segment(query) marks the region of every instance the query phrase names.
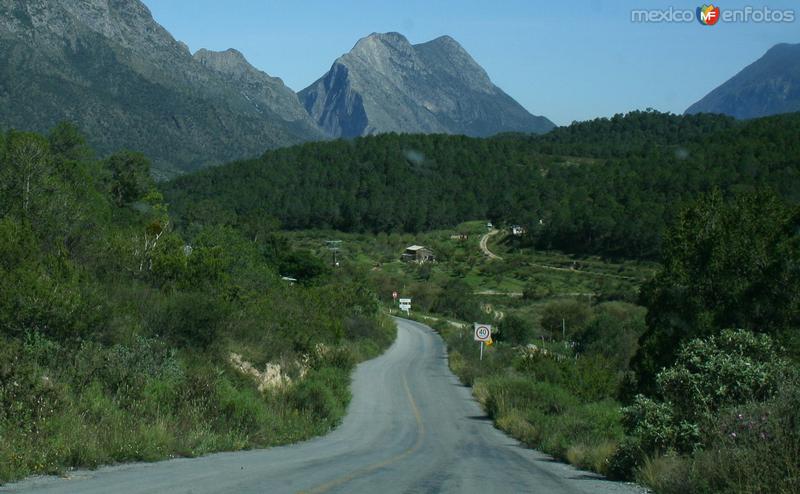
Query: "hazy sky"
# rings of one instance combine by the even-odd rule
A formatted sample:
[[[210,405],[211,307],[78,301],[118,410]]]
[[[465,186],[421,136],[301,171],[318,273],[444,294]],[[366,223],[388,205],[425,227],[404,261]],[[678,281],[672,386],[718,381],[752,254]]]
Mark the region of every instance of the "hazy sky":
[[[642,0],[638,3],[618,1],[454,0],[408,0],[387,2],[376,0],[144,0],[158,21],[178,39],[187,43],[193,52],[200,48],[222,50],[232,47],[242,52],[254,66],[282,79],[292,89],[301,90],[325,73],[337,57],[349,51],[358,39],[373,32],[399,31],[413,43],[424,42],[446,33],[461,43],[498,85],[532,113],[546,116],[558,124],[649,107],[678,113],[762,55],[770,47],[779,42],[800,43],[800,19],[790,23],[722,23],[707,27],[697,23],[631,23],[631,9],[696,9],[701,3]],[[791,0],[718,3],[722,11],[751,5],[758,8],[793,9],[800,18],[800,3]]]

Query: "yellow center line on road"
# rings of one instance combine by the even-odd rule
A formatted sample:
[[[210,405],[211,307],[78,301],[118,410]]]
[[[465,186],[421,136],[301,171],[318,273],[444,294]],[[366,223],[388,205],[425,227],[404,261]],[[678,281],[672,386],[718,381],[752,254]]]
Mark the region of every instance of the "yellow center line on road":
[[[416,451],[420,447],[425,434],[424,425],[421,414],[410,390],[405,376],[403,376],[403,382],[407,397],[412,408],[414,414],[417,427],[417,438],[415,444],[401,453],[386,460],[356,470],[346,475],[327,482],[307,491],[301,491],[297,494],[321,494],[341,485],[395,463],[404,459]]]

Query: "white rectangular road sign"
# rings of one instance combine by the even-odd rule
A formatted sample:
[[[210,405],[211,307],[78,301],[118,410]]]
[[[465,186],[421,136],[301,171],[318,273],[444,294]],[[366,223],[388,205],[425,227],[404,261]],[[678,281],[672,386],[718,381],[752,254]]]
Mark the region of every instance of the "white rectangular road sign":
[[[399,303],[404,304],[410,304],[411,302],[411,298],[400,298],[399,301]]]
[[[492,326],[487,324],[475,323],[474,326],[474,337],[475,341],[486,342],[490,341],[492,332]]]
[[[411,305],[409,304],[400,304],[399,307],[401,310],[405,310],[410,309]]]

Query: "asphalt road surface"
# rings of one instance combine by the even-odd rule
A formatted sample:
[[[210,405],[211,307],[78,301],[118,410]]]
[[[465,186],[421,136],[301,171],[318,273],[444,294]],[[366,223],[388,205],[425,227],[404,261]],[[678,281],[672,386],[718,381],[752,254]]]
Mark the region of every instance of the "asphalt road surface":
[[[141,463],[106,467],[93,471],[73,471],[66,477],[35,477],[20,483],[0,487],[0,492],[93,493],[101,494],[168,493],[379,493],[624,493],[643,492],[634,485],[611,482],[554,461],[542,454],[524,447],[494,428],[472,397],[469,389],[461,385],[447,367],[446,354],[442,340],[425,325],[398,319],[398,338],[383,356],[359,365],[353,376],[353,398],[343,423],[328,435],[298,444],[262,450],[216,454],[194,459],[179,459],[147,464]]]

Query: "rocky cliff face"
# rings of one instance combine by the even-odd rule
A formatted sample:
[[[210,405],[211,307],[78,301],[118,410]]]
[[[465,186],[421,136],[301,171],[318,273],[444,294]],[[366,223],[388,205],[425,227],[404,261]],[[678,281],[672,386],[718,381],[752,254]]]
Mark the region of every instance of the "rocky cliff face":
[[[235,89],[260,113],[265,114],[274,113],[278,117],[307,127],[311,134],[317,132],[316,126],[300,104],[296,93],[286,86],[280,78],[272,77],[250,65],[241,53],[234,49],[229,49],[223,52],[217,52],[201,49],[196,52],[193,58],[202,65],[212,71],[227,83],[228,87]]]
[[[167,176],[260,153],[265,149],[325,137],[314,122],[309,118],[293,92],[277,79],[255,69],[237,52],[214,53],[201,50],[193,57],[185,45],[177,41],[153,19],[147,7],[138,0],[0,0],[0,92],[0,126],[45,131],[61,120],[71,120],[86,132],[93,146],[104,154],[120,148],[140,149],[153,160],[158,175]]]
[[[704,112],[711,113],[721,113],[744,119],[800,111],[800,44],[779,44],[768,50],[766,54],[691,106],[686,110],[687,114]]]
[[[445,36],[415,46],[399,33],[371,34],[360,40],[350,52],[336,60],[327,74],[299,93],[300,99],[313,119],[330,135],[348,137],[384,132],[456,133],[477,136],[491,135],[503,131],[546,132],[554,126],[548,119],[530,114],[519,104],[492,83],[487,74],[454,39]]]

